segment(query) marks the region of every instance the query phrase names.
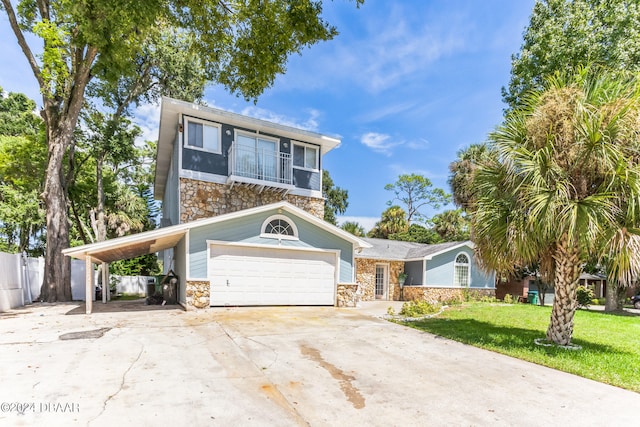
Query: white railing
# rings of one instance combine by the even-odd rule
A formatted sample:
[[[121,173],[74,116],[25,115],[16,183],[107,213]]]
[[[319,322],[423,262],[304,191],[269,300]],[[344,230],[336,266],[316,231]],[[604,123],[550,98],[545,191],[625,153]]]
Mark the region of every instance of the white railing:
[[[259,150],[233,144],[229,150],[229,176],[242,177],[263,181],[291,185],[292,183],[292,175],[291,154],[276,152],[269,150]]]

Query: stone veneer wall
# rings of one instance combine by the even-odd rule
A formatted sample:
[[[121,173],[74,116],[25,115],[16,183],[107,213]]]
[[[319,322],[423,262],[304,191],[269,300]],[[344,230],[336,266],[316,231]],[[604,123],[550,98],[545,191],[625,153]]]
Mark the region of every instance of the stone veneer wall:
[[[398,281],[398,276],[404,269],[404,261],[390,261],[361,258],[356,258],[356,281],[362,288],[362,296],[361,300],[366,301],[371,301],[375,300],[375,268],[376,264],[389,264],[389,279],[388,300],[400,300],[400,289]]]
[[[491,297],[495,297],[495,289],[489,289],[457,288],[434,288],[422,286],[405,286],[403,289],[403,296],[405,301],[424,300],[433,303],[439,303],[458,300],[457,301],[463,302],[465,299],[465,294],[468,290],[470,296],[473,298],[480,298],[484,296]]]
[[[187,310],[200,309],[210,307],[210,283],[207,281],[187,281],[185,290],[186,292],[186,306]]]
[[[206,218],[278,202],[284,200],[306,211],[319,218],[324,218],[324,199],[289,194],[285,195],[267,188],[260,192],[246,185],[234,185],[232,189],[230,185],[202,181],[185,178],[180,178],[180,222],[184,223],[202,218]]]
[[[337,298],[336,305],[339,307],[356,307],[356,306],[360,299],[360,295],[358,293],[358,284],[338,284],[337,289]]]

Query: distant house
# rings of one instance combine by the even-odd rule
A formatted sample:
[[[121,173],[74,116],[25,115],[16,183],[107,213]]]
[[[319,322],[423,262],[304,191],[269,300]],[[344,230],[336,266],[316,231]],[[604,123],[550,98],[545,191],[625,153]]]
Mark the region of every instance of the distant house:
[[[356,254],[356,281],[361,285],[362,300],[413,300],[442,301],[462,298],[465,292],[470,292],[478,296],[495,296],[495,272],[483,272],[476,262],[472,242],[451,242],[439,244],[425,244],[392,240],[364,238],[363,240],[371,246],[363,249]],[[405,275],[402,287],[399,278],[401,273]]]

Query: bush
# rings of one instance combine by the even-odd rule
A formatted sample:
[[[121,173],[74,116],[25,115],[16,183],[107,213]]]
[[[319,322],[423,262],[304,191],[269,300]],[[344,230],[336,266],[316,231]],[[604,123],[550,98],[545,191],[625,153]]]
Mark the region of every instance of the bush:
[[[410,301],[403,304],[400,314],[409,317],[418,317],[430,314],[437,312],[441,307],[437,304],[432,304],[426,301]]]
[[[518,299],[507,293],[504,297],[503,300],[504,303],[509,304],[514,304],[518,302]]]
[[[592,302],[593,297],[594,299],[594,294],[592,290],[587,288],[583,286],[579,286],[577,289],[577,300],[579,307],[588,307]]]

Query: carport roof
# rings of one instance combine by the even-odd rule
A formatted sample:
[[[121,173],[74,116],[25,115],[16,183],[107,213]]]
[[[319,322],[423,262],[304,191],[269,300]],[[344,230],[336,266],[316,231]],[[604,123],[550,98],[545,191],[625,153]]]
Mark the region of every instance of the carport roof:
[[[187,232],[185,227],[176,226],[168,227],[104,241],[66,249],[62,251],[64,255],[80,259],[84,259],[89,255],[94,262],[111,262],[123,259],[128,259],[174,247]]]
[[[243,210],[236,212],[198,220],[187,223],[175,225],[96,243],[66,249],[62,251],[64,255],[84,260],[88,255],[95,262],[111,262],[122,259],[127,259],[142,255],[153,253],[176,246],[179,241],[191,228],[203,226],[236,218],[276,209],[280,209],[302,218],[324,230],[341,238],[353,244],[355,249],[372,247],[369,243],[287,202],[276,203]]]

